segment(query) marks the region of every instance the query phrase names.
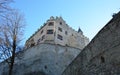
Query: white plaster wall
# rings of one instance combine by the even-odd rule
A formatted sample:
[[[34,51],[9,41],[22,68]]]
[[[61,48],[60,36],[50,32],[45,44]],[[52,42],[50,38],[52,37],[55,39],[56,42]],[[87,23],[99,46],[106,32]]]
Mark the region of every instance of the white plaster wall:
[[[56,34],[55,39],[55,43],[58,44],[65,46],[66,45],[77,48],[82,49],[89,43],[89,39],[82,34],[79,33],[67,25],[66,25],[65,21],[61,18],[60,18],[55,21],[55,25],[56,29],[55,27]],[[57,34],[61,34],[59,35],[63,36],[63,40],[59,40],[57,37]],[[58,27],[62,28],[62,32],[58,30]],[[65,32],[66,30],[68,34],[66,36]],[[58,24],[61,22],[62,22],[62,25]]]
[[[20,55],[21,59],[16,59],[16,61],[14,71],[14,75],[24,75],[29,73],[41,71],[45,73],[47,75],[61,75],[61,74],[65,69],[72,61],[80,52],[82,50],[80,50],[76,48],[62,46],[58,45],[50,44],[42,44],[35,46],[26,50],[23,51],[25,52],[20,53]],[[1,75],[3,74],[1,73],[6,71],[3,71],[4,67],[4,65],[0,65],[0,75]]]

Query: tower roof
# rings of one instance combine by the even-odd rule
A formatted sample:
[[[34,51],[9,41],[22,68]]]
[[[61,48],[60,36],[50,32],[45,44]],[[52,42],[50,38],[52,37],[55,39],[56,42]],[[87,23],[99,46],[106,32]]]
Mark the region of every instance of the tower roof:
[[[83,33],[80,27],[79,26],[78,33]]]

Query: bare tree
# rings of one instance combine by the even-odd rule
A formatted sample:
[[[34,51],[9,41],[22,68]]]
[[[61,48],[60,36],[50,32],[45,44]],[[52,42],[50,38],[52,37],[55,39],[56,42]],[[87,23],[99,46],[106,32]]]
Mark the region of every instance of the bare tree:
[[[1,20],[0,31],[0,57],[1,57],[0,59],[4,60],[8,63],[9,67],[9,75],[12,75],[12,71],[14,64],[15,59],[15,55],[19,47],[19,44],[22,39],[23,31],[25,24],[24,20],[24,16],[20,14],[17,10],[14,10],[12,11],[8,14],[4,16],[2,17],[4,17],[2,21]]]
[[[10,6],[9,4],[13,2],[13,0],[0,0],[0,22],[4,15],[5,15],[13,10]]]
[[[12,2],[14,1],[12,0],[0,0],[0,13],[4,13],[9,10],[11,10],[10,6],[8,5]]]

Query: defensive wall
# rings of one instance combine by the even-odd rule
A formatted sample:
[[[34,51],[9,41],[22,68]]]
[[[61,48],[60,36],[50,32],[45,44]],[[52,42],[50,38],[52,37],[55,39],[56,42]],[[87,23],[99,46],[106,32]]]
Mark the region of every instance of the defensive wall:
[[[62,75],[120,75],[120,11],[118,14],[114,14],[112,19],[104,26],[92,40],[81,52],[72,62],[66,69],[63,73]]]

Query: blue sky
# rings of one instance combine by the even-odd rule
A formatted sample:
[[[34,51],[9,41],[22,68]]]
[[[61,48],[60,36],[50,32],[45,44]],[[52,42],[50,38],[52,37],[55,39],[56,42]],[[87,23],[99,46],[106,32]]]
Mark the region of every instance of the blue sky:
[[[62,16],[63,18],[69,26],[76,30],[80,27],[86,36],[91,40],[104,25],[112,18],[112,14],[117,12],[120,11],[120,0],[15,0],[15,2],[11,4],[11,6],[20,10],[25,15],[26,23],[27,24],[25,30],[24,38],[23,43],[44,23],[45,23],[47,19],[49,19],[50,16]]]

